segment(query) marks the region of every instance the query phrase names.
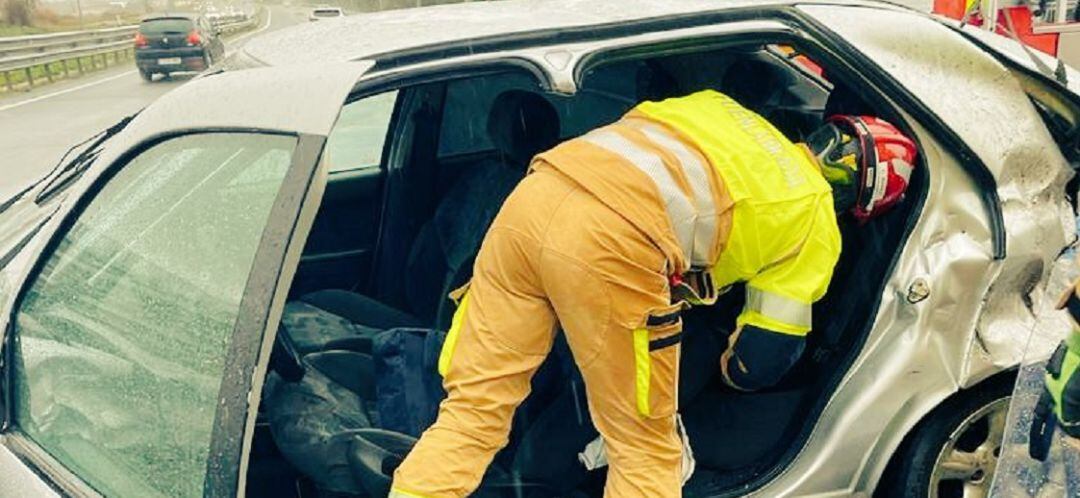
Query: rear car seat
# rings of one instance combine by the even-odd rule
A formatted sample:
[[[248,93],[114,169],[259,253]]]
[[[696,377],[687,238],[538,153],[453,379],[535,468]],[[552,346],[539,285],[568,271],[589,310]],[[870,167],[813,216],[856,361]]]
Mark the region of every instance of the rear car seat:
[[[797,83],[794,76],[778,66],[768,62],[752,59],[738,60],[727,69],[721,83],[721,90],[747,108],[763,116],[780,131],[790,138],[797,140],[817,127],[818,121],[784,109],[784,101],[788,93],[788,88]]]
[[[560,137],[559,117],[554,107],[540,95],[522,90],[509,90],[497,95],[488,117],[487,131],[500,157],[470,166],[443,197],[436,209],[433,218],[422,226],[412,246],[405,270],[409,309],[397,309],[372,298],[349,291],[333,289],[313,292],[287,304],[282,322],[300,351],[305,352],[325,349],[328,342],[344,337],[371,336],[375,331],[398,327],[441,326],[448,322],[453,307],[446,297],[450,291],[466,282],[471,275],[473,259],[489,226],[505,199],[524,175],[529,162],[534,155],[555,145]]]

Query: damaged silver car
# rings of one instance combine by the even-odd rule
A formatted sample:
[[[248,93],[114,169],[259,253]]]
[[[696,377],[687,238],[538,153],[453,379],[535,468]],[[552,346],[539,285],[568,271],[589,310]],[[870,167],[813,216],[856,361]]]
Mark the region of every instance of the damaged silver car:
[[[432,416],[416,393],[438,399],[438,377],[427,356],[404,355],[406,341],[435,345],[454,308],[446,293],[467,279],[488,223],[538,150],[614,120],[637,103],[712,88],[728,93],[797,141],[834,112],[881,115],[916,139],[921,154],[906,200],[893,212],[864,226],[842,225],[843,253],[827,297],[817,305],[806,355],[780,385],[758,393],[735,393],[716,380],[717,358],[743,298],[738,290],[686,318],[680,409],[695,463],[685,496],[978,496],[988,491],[1001,444],[1009,398],[1050,270],[1074,237],[1080,103],[1068,71],[1048,71],[962,27],[901,7],[870,1],[559,0],[542,3],[512,0],[386,12],[294,27],[257,38],[215,71],[194,80],[73,150],[50,175],[0,205],[0,328],[3,332],[0,444],[0,496],[380,496],[396,461]],[[579,378],[555,351],[476,496],[601,496],[605,469],[580,456],[594,437]]]

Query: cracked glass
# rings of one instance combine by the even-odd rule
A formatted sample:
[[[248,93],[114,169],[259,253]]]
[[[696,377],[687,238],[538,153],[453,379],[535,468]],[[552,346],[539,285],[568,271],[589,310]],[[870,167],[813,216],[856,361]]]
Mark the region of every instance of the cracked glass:
[[[108,496],[202,496],[220,383],[226,368],[225,361],[242,296],[268,216],[288,168],[296,139],[288,136],[218,133],[189,135],[164,141],[145,150],[111,178],[71,226],[29,289],[17,313],[14,341],[15,424],[29,438],[97,491]]]

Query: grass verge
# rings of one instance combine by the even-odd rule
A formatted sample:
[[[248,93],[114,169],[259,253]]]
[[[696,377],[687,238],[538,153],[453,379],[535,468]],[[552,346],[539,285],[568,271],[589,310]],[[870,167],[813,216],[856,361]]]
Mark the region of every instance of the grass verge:
[[[86,56],[46,65],[41,65],[30,68],[30,76],[33,80],[35,87],[50,82],[50,73],[52,81],[78,77],[80,64],[84,73],[91,72],[120,64],[131,64],[133,56],[131,49],[120,52],[114,52],[99,56]],[[30,87],[25,70],[5,72],[0,72],[0,94],[27,89]]]

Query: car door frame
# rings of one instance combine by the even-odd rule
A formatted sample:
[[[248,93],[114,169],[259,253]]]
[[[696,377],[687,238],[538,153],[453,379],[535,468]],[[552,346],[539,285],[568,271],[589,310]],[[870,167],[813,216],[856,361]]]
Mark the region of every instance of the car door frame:
[[[219,406],[244,406],[244,410],[216,410],[203,493],[207,497],[244,496],[248,463],[255,422],[271,351],[292,280],[299,263],[301,253],[322,199],[326,184],[326,167],[321,158],[327,140],[326,136],[299,134],[290,168],[271,209],[240,304],[240,310],[226,356],[225,365],[251,365],[255,368],[226,368],[219,390]]]
[[[224,372],[218,392],[218,406],[214,418],[206,477],[203,496],[227,496],[242,495],[238,469],[242,468],[252,436],[254,410],[258,405],[262,376],[255,376],[255,371],[265,371],[291,277],[289,261],[299,261],[299,254],[325,187],[325,168],[318,168],[326,136],[266,130],[220,128],[195,130],[162,136],[134,147],[100,175],[53,230],[14,300],[0,364],[10,367],[15,328],[14,317],[27,292],[72,226],[105,185],[132,160],[154,145],[179,137],[213,133],[234,133],[294,136],[297,140],[288,169],[271,207],[240,302],[239,312],[226,351]],[[13,368],[3,368],[4,432],[0,433],[0,445],[12,453],[55,489],[72,496],[96,497],[101,495],[13,425]]]
[[[371,67],[370,63],[323,64],[317,77],[308,67],[267,68],[220,74],[190,83],[164,97],[140,113],[128,128],[106,143],[97,164],[78,181],[56,214],[24,248],[29,263],[18,269],[17,289],[7,302],[0,302],[0,327],[3,333],[0,351],[0,450],[12,453],[20,464],[0,468],[0,476],[37,479],[63,495],[96,497],[101,495],[13,425],[11,344],[15,337],[15,316],[24,296],[77,218],[118,171],[155,144],[185,135],[230,132],[295,136],[297,140],[286,175],[278,189],[260,239],[244,290],[226,355],[214,419],[203,495],[210,497],[243,496],[248,458],[263,381],[290,283],[326,184],[327,168],[321,158],[330,131],[355,81]],[[175,108],[189,108],[192,101],[220,101],[218,106],[207,106],[177,122]],[[308,114],[297,115],[290,104],[305,103]],[[27,200],[35,197],[43,185],[32,188]],[[235,90],[249,90],[242,98],[236,98]],[[311,86],[320,86],[322,91],[312,93]],[[13,460],[0,457],[1,465]]]

